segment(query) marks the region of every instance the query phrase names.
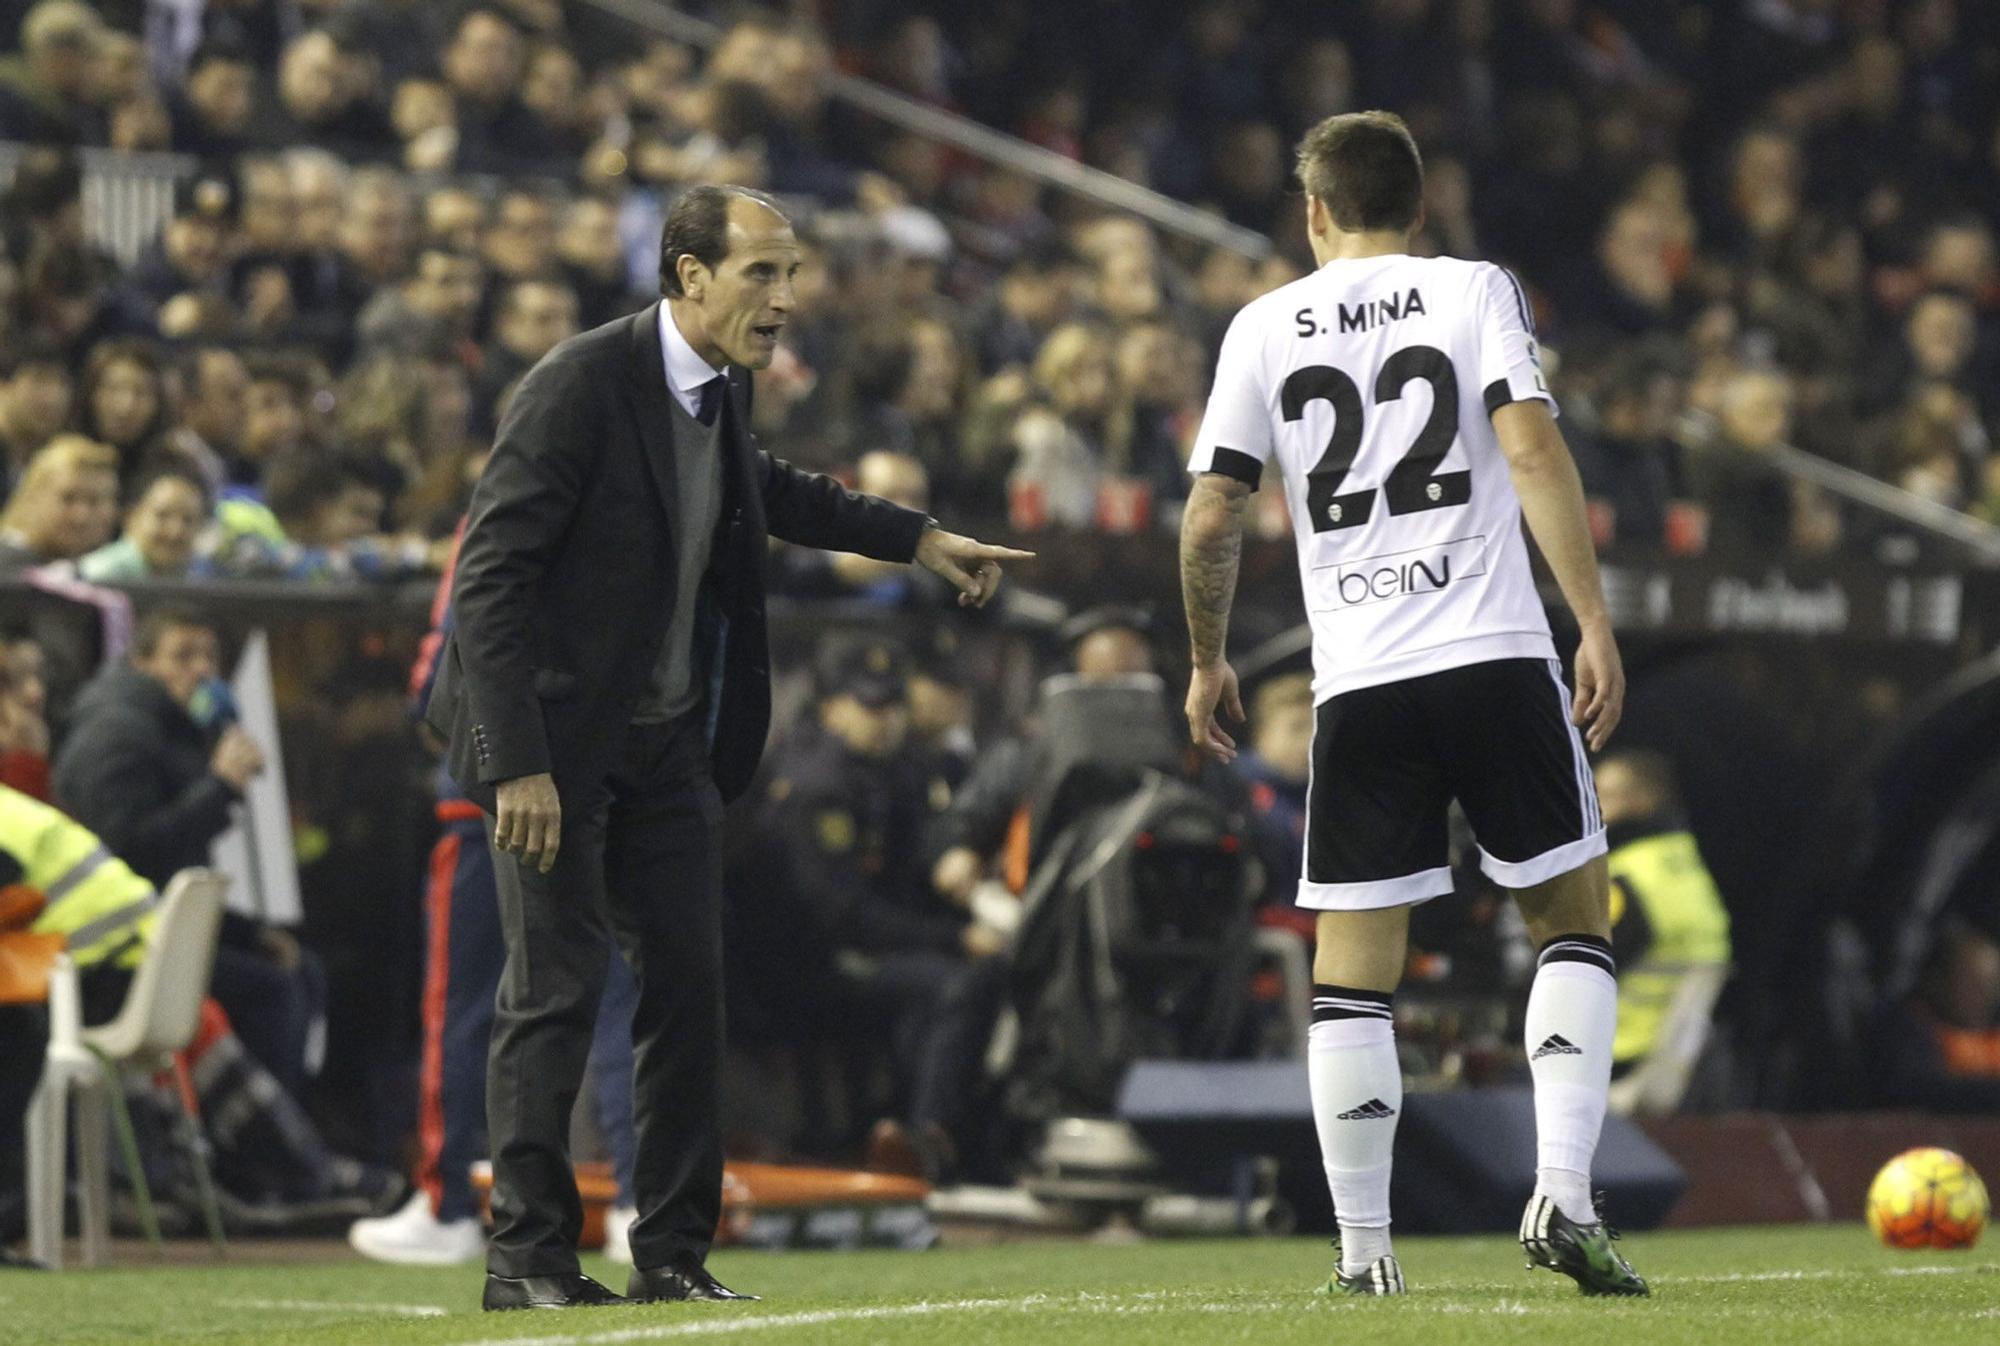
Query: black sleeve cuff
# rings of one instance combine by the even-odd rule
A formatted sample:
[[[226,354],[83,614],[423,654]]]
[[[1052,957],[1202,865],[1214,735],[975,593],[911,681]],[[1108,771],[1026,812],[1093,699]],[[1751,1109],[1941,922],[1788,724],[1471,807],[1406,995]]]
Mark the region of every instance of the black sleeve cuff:
[[[1508,383],[1505,379],[1498,379],[1488,384],[1483,391],[1484,405],[1489,416],[1500,408],[1515,401]]]
[[[1258,487],[1263,467],[1262,462],[1250,455],[1233,449],[1219,447],[1214,450],[1207,472],[1225,476],[1243,483],[1254,492]]]

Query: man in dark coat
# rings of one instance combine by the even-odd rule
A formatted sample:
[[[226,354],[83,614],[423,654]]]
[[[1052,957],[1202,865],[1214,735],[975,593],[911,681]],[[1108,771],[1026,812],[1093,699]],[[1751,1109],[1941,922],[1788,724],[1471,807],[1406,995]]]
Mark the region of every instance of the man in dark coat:
[[[72,710],[70,730],[55,758],[54,785],[58,804],[102,839],[108,849],[160,890],[182,869],[209,866],[212,843],[232,826],[235,806],[266,763],[260,746],[217,705],[218,643],[213,625],[194,611],[156,608],[138,626],[130,661],[109,667],[82,690]],[[307,1080],[308,1039],[324,1004],[324,973],[287,930],[227,912],[210,988],[253,1056],[294,1095],[300,1096]]]
[[[948,533],[920,513],[855,493],[768,456],[749,433],[748,370],[768,366],[791,309],[800,248],[775,202],[739,187],[696,187],[671,210],[662,237],[662,303],[561,343],[521,381],[473,499],[453,599],[458,624],[446,648],[427,719],[448,742],[451,773],[490,816],[508,959],[499,995],[489,1074],[489,1127],[495,1180],[485,1308],[564,1307],[620,1300],[579,1272],[574,1249],[582,1218],[566,1140],[605,974],[607,925],[637,976],[635,1105],[639,1150],[630,1296],[645,1300],[734,1298],[703,1267],[720,1209],[722,1154],[716,1110],[721,1049],[719,827],[723,804],[746,788],[766,740],[770,706],[763,572],[767,536],[923,565],[955,584],[965,604],[983,603],[998,587],[1001,560],[1027,555]]]

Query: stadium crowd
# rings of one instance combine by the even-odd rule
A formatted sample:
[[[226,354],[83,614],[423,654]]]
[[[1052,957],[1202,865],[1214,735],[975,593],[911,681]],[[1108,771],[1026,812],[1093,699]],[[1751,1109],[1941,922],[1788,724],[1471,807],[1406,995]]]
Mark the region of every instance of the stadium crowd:
[[[1382,104],[1406,114],[1430,158],[1425,248],[1507,261],[1526,282],[1570,412],[1602,539],[1687,552],[1778,537],[1819,556],[1865,525],[1761,468],[1760,452],[1787,441],[1955,507],[2000,518],[2000,474],[1988,449],[2000,350],[2000,272],[1989,215],[2000,194],[1995,16],[1951,0],[1765,0],[1749,5],[1388,0],[1333,7],[1282,3],[818,7],[826,19],[740,17],[710,53],[633,36],[587,4],[524,0],[442,7],[401,0],[224,0],[174,7],[50,0],[0,13],[19,49],[0,68],[0,137],[27,144],[7,193],[0,281],[0,433],[7,459],[6,551],[16,565],[71,559],[93,577],[223,573],[397,577],[435,565],[511,381],[560,338],[643,304],[654,291],[658,213],[676,185],[712,177],[764,186],[800,203],[809,262],[785,355],[760,381],[757,420],[805,464],[845,470],[869,448],[914,455],[940,508],[1034,527],[1170,525],[1212,352],[1237,306],[1298,272],[1305,250],[1286,150],[1302,127],[1333,111]],[[827,78],[842,65],[1217,211],[1277,240],[1263,263],[1093,210],[829,101]],[[125,269],[88,241],[71,146],[174,151],[195,165],[158,240]]]
[[[784,349],[757,381],[756,427],[784,457],[955,519],[1006,518],[1016,531],[1171,528],[1216,346],[1236,309],[1309,265],[1288,146],[1328,113],[1384,105],[1406,116],[1429,158],[1424,248],[1508,262],[1528,289],[1604,545],[1685,555],[1753,546],[1820,558],[1886,541],[1879,527],[1759,461],[1784,442],[2000,523],[2000,256],[2000,13],[1951,0],[1416,0],[798,5],[799,15],[731,11],[712,51],[639,36],[583,0],[211,0],[0,3],[0,141],[15,142],[0,231],[0,570],[106,586],[149,580],[395,581],[439,572],[513,384],[559,340],[652,302],[663,213],[679,186],[717,179],[768,188],[795,208],[806,261]],[[992,728],[949,641],[905,651],[829,647],[755,809],[746,853],[791,873],[812,966],[731,968],[744,986],[839,987],[884,1024],[909,1161],[933,1174],[980,1167],[964,1065],[996,1013],[1011,893],[1023,887],[1034,724],[974,759],[973,732]],[[203,849],[262,761],[164,662],[215,659],[212,630],[188,616],[154,626],[82,699],[48,706],[34,642],[11,638],[0,661],[0,770],[9,789],[61,804],[156,886]],[[828,95],[843,68],[1214,210],[1275,240],[1267,258],[1194,244],[852,112]],[[1194,782],[1253,832],[1275,894],[1295,870],[1311,694],[1295,676],[1261,687],[1240,778]],[[324,988],[314,958],[279,930],[237,929],[216,1000],[244,1020],[239,1046],[282,1091],[306,1089],[303,1036]],[[184,155],[169,219],[129,266],[109,254],[85,218],[89,147]],[[782,592],[907,610],[945,607],[919,576],[859,558],[794,554],[777,567]],[[1161,671],[1161,639],[1144,613],[1095,611],[1064,632],[1062,652],[1087,683]],[[401,1189],[378,1171],[333,1161],[316,1136],[291,1196],[380,1211]],[[1639,939],[1727,963],[1712,890],[1687,897],[1689,936],[1658,910]],[[1645,762],[1634,836],[1685,837],[1662,769]],[[1433,945],[1505,962],[1477,904],[1464,931],[1428,931]],[[140,800],[119,751],[156,763],[158,797]],[[1262,492],[1258,531],[1286,535],[1280,492]]]

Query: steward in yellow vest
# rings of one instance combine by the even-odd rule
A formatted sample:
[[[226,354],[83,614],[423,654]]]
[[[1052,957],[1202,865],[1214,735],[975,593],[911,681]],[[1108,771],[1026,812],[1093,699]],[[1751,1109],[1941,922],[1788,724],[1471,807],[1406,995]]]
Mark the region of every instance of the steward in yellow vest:
[[[40,893],[45,905],[30,929],[64,936],[73,961],[83,973],[101,967],[128,971],[139,963],[154,925],[159,900],[153,886],[111,853],[95,834],[56,809],[10,787],[0,786],[0,886],[22,886]]]
[[[1619,969],[1618,1024],[1613,1050],[1614,1071],[1622,1074],[1640,1063],[1659,1045],[1676,992],[1690,971],[1727,966],[1731,957],[1728,914],[1695,841],[1682,822],[1670,770],[1664,759],[1650,752],[1629,752],[1605,759],[1597,768],[1597,783],[1610,846],[1612,942]]]

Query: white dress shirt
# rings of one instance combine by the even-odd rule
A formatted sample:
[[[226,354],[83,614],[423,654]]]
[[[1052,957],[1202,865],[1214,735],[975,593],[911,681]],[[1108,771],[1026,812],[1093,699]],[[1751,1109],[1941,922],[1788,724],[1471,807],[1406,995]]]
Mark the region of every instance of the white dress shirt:
[[[694,349],[680,331],[672,316],[670,305],[664,298],[658,306],[658,318],[664,355],[664,371],[669,392],[690,416],[699,417],[703,386],[721,375],[721,371],[710,366]]]

